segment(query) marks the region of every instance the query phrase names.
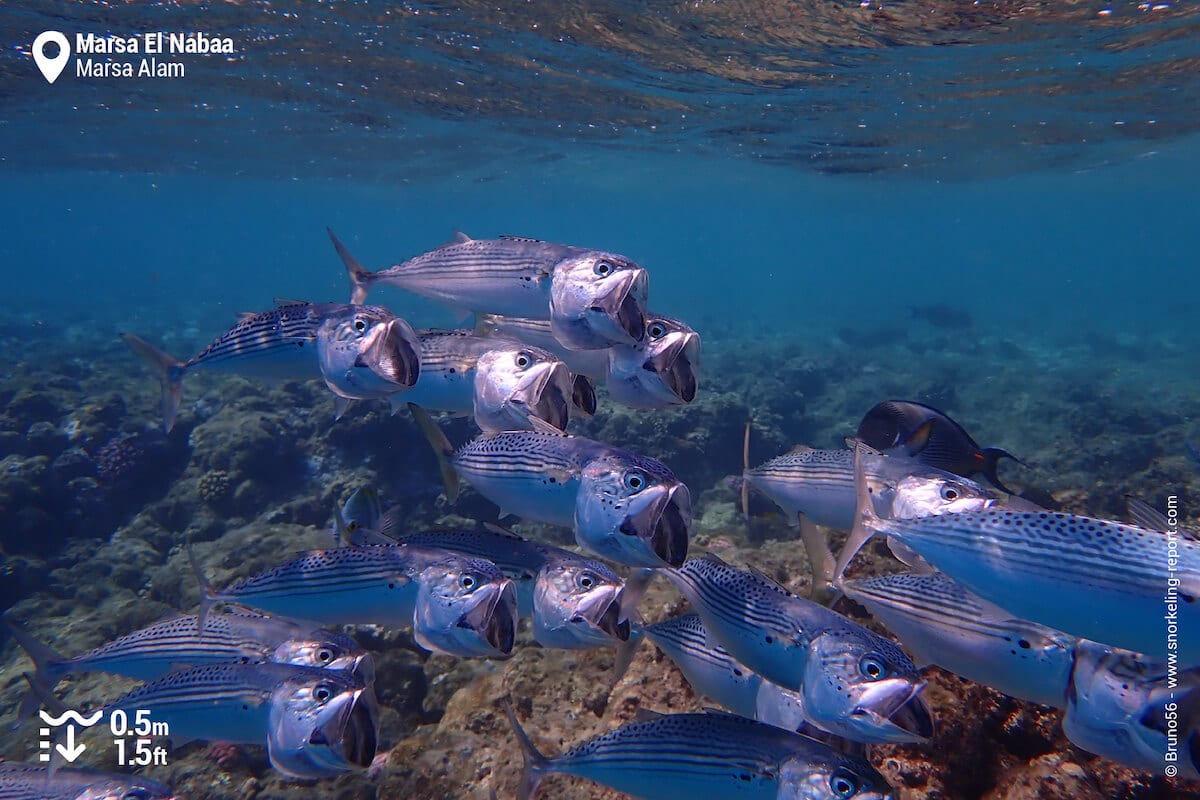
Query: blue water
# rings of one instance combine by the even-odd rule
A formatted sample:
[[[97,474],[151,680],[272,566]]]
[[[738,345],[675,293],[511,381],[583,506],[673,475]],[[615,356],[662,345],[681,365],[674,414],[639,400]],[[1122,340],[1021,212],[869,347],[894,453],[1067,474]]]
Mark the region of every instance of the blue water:
[[[1118,516],[1128,491],[1161,505],[1168,492],[1184,497],[1183,520],[1194,518],[1200,478],[1187,443],[1200,441],[1196,188],[1200,168],[1200,6],[1190,3],[1005,4],[835,2],[260,3],[245,5],[31,3],[0,8],[0,334],[7,348],[0,358],[0,480],[37,468],[31,424],[61,430],[85,417],[100,431],[85,456],[132,435],[167,466],[115,499],[101,530],[79,523],[87,498],[60,489],[0,494],[0,515],[24,531],[69,531],[77,539],[42,549],[0,539],[3,606],[74,654],[195,599],[179,544],[196,535],[229,579],[283,549],[327,545],[327,507],[372,480],[421,525],[452,511],[482,518],[493,509],[477,497],[451,509],[436,502],[437,469],[409,418],[363,403],[335,424],[323,389],[260,389],[199,378],[187,385],[175,438],[159,436],[156,382],[119,343],[118,332],[135,332],[186,358],[227,328],[240,312],[268,309],[278,299],[346,302],[350,284],[324,230],[329,226],[368,269],[379,270],[447,242],[457,230],[478,238],[518,235],[621,252],[650,271],[650,309],[689,321],[705,339],[700,401],[639,428],[604,408],[589,430],[618,430],[625,446],[652,447],[690,480],[698,512],[741,523],[722,478],[741,471],[743,422],[754,420],[756,461],[801,443],[836,447],[870,405],[891,395],[942,403],[986,444],[1007,445],[1030,462],[1003,466],[1005,479],[1052,494],[1070,510]],[[85,80],[68,70],[52,87],[33,68],[31,40],[47,29],[129,35],[151,30],[201,30],[235,38],[233,57],[187,57],[188,75],[177,81]],[[424,693],[384,737],[397,747],[503,665],[429,664],[374,636],[393,679],[408,669]],[[201,750],[163,779],[205,775],[196,797],[225,797],[246,779],[277,780],[261,758],[229,768]],[[1030,740],[974,730],[1005,769],[1046,753],[1077,757],[1043,718]],[[370,296],[417,326],[457,326],[460,320],[431,302],[384,285]],[[0,717],[14,710],[26,661],[0,632]],[[1185,797],[1162,781],[1106,776],[1102,786],[1125,800]],[[204,505],[198,480],[217,474],[255,483],[242,499]],[[573,721],[603,716],[590,705],[563,704],[562,742],[581,741]],[[981,797],[991,783],[947,771],[947,797]],[[412,797],[443,797],[460,791],[451,767]],[[479,757],[514,786],[516,749]],[[0,756],[30,759],[30,742],[0,733]],[[772,575],[783,575],[783,555],[746,545]],[[596,685],[610,676],[591,653],[578,662]],[[413,790],[392,773],[353,786]],[[565,682],[578,663],[550,661],[544,672]],[[469,729],[503,739],[500,714]],[[938,309],[966,314],[969,323],[937,325]],[[790,541],[793,532],[776,518],[770,537]],[[743,532],[707,530],[714,547]],[[1039,713],[1021,705],[1021,730]],[[549,680],[538,709],[557,697]],[[293,784],[279,792],[319,796]]]

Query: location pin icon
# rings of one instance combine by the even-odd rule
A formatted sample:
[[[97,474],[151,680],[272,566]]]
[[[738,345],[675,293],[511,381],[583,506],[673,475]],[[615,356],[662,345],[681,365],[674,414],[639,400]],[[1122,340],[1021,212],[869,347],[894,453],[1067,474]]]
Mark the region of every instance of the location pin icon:
[[[35,63],[49,84],[53,84],[64,70],[70,57],[70,47],[68,39],[63,33],[56,31],[45,31],[37,36],[33,44],[32,50]],[[48,43],[54,43],[58,45],[58,54],[52,58],[45,55],[45,48]]]

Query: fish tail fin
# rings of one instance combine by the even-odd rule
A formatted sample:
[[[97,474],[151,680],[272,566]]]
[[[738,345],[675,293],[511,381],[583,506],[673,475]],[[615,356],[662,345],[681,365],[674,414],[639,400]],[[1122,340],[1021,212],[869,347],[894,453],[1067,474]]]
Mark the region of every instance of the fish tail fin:
[[[427,438],[437,458],[439,467],[443,482],[447,500],[452,503],[457,499],[458,491],[458,476],[448,458],[453,455],[454,449],[445,435],[426,411],[415,403],[407,403],[415,421]]]
[[[980,471],[995,487],[1008,494],[1015,494],[998,479],[997,470],[999,461],[1004,458],[1008,458],[1027,468],[1027,464],[1008,451],[1001,448],[989,447],[983,448],[980,452],[984,460],[984,464]]]
[[[744,433],[743,452],[743,478],[741,488],[741,499],[745,528],[748,536],[750,532],[749,483],[746,476],[749,470],[750,437],[751,431],[751,421],[747,420]]]
[[[364,304],[375,274],[364,268],[337,237],[331,229],[327,227],[327,232],[338,255],[345,266],[351,284],[352,292],[350,302],[354,304]]]
[[[216,591],[209,581],[196,557],[192,543],[188,541],[185,546],[187,557],[194,573],[201,587],[203,594],[197,614],[197,631],[199,635],[203,635],[208,617],[213,607],[220,599]]]
[[[510,701],[505,698],[504,703],[504,709],[522,752],[523,760],[522,778],[518,793],[519,800],[532,800],[543,777],[549,765],[549,759],[536,748],[526,732],[520,724]]]
[[[61,665],[69,660],[47,645],[37,640],[21,626],[5,617],[0,619],[16,641],[34,663],[34,674],[26,677],[31,689],[20,698],[17,717],[18,724],[31,718],[37,712],[37,705],[40,700],[39,691],[35,686],[44,687],[44,692],[49,694],[61,671]]]
[[[120,333],[121,337],[125,342],[159,378],[162,385],[161,405],[165,432],[171,432],[181,401],[181,383],[185,369],[185,363],[161,350],[140,337],[129,333]]]
[[[873,529],[878,520],[871,497],[871,490],[865,475],[864,456],[870,451],[863,443],[856,441],[854,447],[854,481],[856,497],[856,509],[853,526],[838,557],[833,574],[833,585],[840,587],[846,569],[855,556],[873,535]]]

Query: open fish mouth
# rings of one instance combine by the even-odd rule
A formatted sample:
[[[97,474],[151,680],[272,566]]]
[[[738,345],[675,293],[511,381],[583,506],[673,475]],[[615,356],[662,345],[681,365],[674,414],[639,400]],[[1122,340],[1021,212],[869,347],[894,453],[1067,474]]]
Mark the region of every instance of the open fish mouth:
[[[615,593],[597,622],[597,627],[609,636],[623,642],[629,640],[631,629],[629,619],[623,619],[622,602],[623,590]]]
[[[357,361],[360,366],[364,365],[381,378],[400,387],[410,388],[418,382],[420,367],[420,347],[414,331],[406,321],[396,318],[377,328],[368,339]]]
[[[595,384],[589,377],[577,374],[572,374],[572,405],[586,415],[591,416],[595,414],[597,407]]]
[[[871,686],[863,701],[854,711],[854,715],[868,717],[879,734],[883,734],[889,742],[902,743],[928,740],[934,733],[934,721],[932,711],[923,693],[924,683],[913,683],[899,679],[880,681]]]
[[[659,375],[672,394],[683,404],[691,403],[695,398],[698,390],[699,338],[695,333],[684,334],[676,333],[671,335],[666,345],[644,363],[643,368]]]
[[[645,304],[648,291],[648,276],[644,270],[638,269],[629,272],[627,277],[610,292],[596,305],[590,306],[590,311],[608,317],[618,330],[626,339],[625,344],[637,344],[645,339]],[[616,302],[609,302],[615,298]]]
[[[683,484],[673,485],[657,499],[635,514],[626,517],[620,527],[621,533],[636,536],[643,540],[662,565],[677,567],[682,566],[687,554],[691,516],[690,494]]]
[[[533,402],[528,404],[531,414],[547,422],[560,430],[565,430],[569,419],[570,399],[566,396],[565,387],[574,388],[570,373],[564,364],[557,363],[550,366],[539,374],[531,395]]]
[[[602,632],[607,638],[622,641],[628,641],[631,634],[631,625],[623,609],[624,597],[624,588],[620,586],[609,586],[594,590],[592,595],[579,610],[578,615],[571,620],[574,623],[585,624],[598,631]]]
[[[367,768],[373,763],[378,747],[378,719],[365,692],[359,690],[350,701],[347,713],[336,715],[334,719],[313,731],[309,738],[309,744],[318,747],[328,748],[340,756],[344,763],[361,768]]]
[[[514,645],[517,622],[517,602],[515,589],[512,581],[506,580],[500,585],[496,586],[489,596],[474,606],[462,619],[460,626],[474,631],[479,634],[495,654],[506,656],[511,654]]]

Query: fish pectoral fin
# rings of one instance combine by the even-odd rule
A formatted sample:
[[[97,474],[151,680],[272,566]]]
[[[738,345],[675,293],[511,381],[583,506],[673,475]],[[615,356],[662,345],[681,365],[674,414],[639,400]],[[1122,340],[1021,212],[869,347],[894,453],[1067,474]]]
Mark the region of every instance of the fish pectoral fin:
[[[849,436],[844,438],[844,442],[847,448],[852,450],[856,450],[860,452],[865,456],[884,455],[881,451],[868,445],[856,437]]]
[[[930,418],[913,431],[899,446],[897,449],[903,449],[909,455],[915,456],[923,450],[929,443],[936,418]]]
[[[528,420],[533,430],[539,432],[543,433],[563,435],[565,432],[550,423],[538,417],[530,416]]]
[[[335,420],[340,420],[351,406],[355,402],[351,399],[335,394],[333,400],[335,415]]]
[[[490,532],[518,541],[525,541],[525,539],[510,529],[495,523],[489,522],[484,522],[483,527]]]

